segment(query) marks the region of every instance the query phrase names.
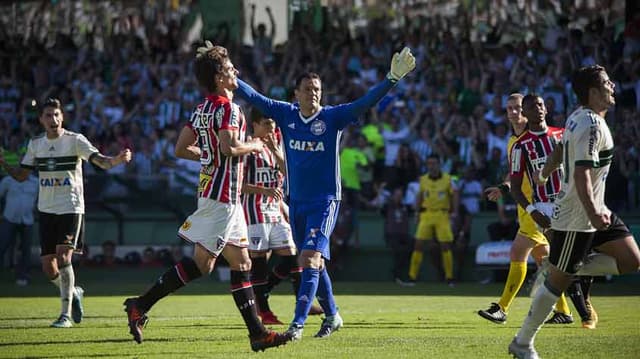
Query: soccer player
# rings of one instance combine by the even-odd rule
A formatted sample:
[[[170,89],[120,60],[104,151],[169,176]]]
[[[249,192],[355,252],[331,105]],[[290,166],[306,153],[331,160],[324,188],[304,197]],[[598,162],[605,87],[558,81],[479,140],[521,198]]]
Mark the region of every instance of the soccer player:
[[[295,242],[300,252],[299,262],[303,268],[300,288],[296,303],[295,315],[288,331],[296,340],[301,339],[305,322],[314,297],[318,300],[326,316],[316,337],[326,337],[344,325],[335,303],[330,279],[326,269],[325,260],[330,260],[329,239],[335,223],[341,197],[341,182],[339,168],[339,142],[343,129],[348,125],[357,121],[358,117],[383,97],[402,77],[415,68],[415,59],[407,47],[400,52],[393,55],[390,72],[383,81],[369,90],[364,96],[351,103],[334,106],[321,106],[322,84],[318,74],[307,72],[298,77],[295,87],[295,95],[298,101],[294,104],[269,99],[258,93],[247,84],[239,80],[239,94],[266,116],[273,118],[283,133],[286,163],[286,172],[290,202],[289,216]]]
[[[432,250],[440,250],[446,280],[449,286],[454,286],[453,269],[453,256],[451,246],[454,238],[451,227],[450,217],[451,213],[458,213],[459,195],[457,188],[449,174],[441,171],[439,157],[433,154],[428,156],[426,161],[428,173],[420,177],[419,184],[420,188],[419,193],[416,197],[416,202],[415,206],[419,216],[418,226],[416,230],[414,248],[411,256],[408,276],[410,280],[403,285],[414,286],[417,278],[423,258],[424,244],[429,240],[433,241]]]
[[[188,125],[192,132],[183,129],[177,143],[177,155],[187,155],[190,159],[199,154],[201,166],[198,194],[198,209],[185,220],[178,232],[178,236],[196,245],[193,259],[185,257],[162,275],[146,293],[138,297],[126,299],[124,303],[128,318],[130,332],[136,342],[142,343],[142,330],[148,319],[146,314],[157,301],[182,287],[189,282],[211,272],[219,255],[223,254],[231,266],[231,293],[248,329],[252,351],[256,351],[285,344],[291,338],[287,335],[276,333],[265,328],[258,318],[255,305],[255,297],[250,280],[251,261],[248,254],[247,227],[240,201],[240,195],[243,178],[243,159],[247,153],[263,151],[263,142],[259,139],[245,140],[246,124],[244,116],[239,107],[232,102],[234,90],[237,86],[237,72],[230,60],[226,49],[206,41],[205,46],[197,49],[194,70],[197,80],[210,93],[195,110]]]
[[[525,211],[524,207],[518,205],[518,215],[519,229],[510,249],[510,267],[501,298],[497,303],[492,303],[488,309],[477,311],[481,317],[498,324],[506,323],[508,311],[519,290],[524,282],[527,272],[527,257],[532,255],[537,265],[541,265],[543,257],[548,256],[549,251],[548,242],[546,238],[536,225],[530,214]],[[523,95],[515,93],[509,96],[507,100],[507,118],[512,126],[513,133],[507,146],[507,153],[509,157],[509,163],[511,163],[511,153],[518,139],[527,132],[527,119],[522,112],[522,103]],[[508,193],[511,183],[508,181],[499,186],[487,188],[486,192],[489,199],[494,201],[498,199],[503,191]],[[532,188],[526,172],[522,172],[520,191],[527,201],[532,201]],[[557,311],[568,315],[569,309],[565,297],[561,295],[556,306]]]
[[[57,328],[68,328],[73,326],[71,319],[76,323],[80,323],[83,316],[83,309],[82,305],[83,289],[75,286],[75,276],[71,261],[74,251],[82,253],[84,240],[84,204],[82,160],[88,161],[97,166],[106,170],[131,160],[131,151],[125,148],[115,157],[104,156],[81,134],[72,132],[63,128],[64,117],[62,104],[59,100],[50,98],[43,103],[39,112],[39,122],[45,128],[45,133],[31,139],[20,168],[8,166],[0,152],[0,164],[10,176],[19,181],[23,181],[27,179],[32,170],[37,170],[40,184],[38,197],[39,227],[41,250],[41,260],[43,271],[53,284],[59,288],[61,301],[61,314],[50,326]]]
[[[614,149],[613,139],[604,118],[609,107],[615,104],[614,85],[602,66],[593,65],[578,69],[573,75],[572,85],[581,107],[574,111],[567,120],[562,141],[562,149],[565,174],[551,219],[552,234],[549,261],[551,265],[549,276],[544,284],[537,292],[522,326],[508,347],[508,352],[518,358],[539,358],[534,346],[534,339],[558,297],[571,284],[573,274],[586,274],[595,275],[597,271],[613,274],[636,272],[640,267],[640,251],[630,231],[622,221],[606,207],[604,197],[606,180]],[[547,177],[557,166],[560,161],[552,161],[542,169],[540,181],[546,182]],[[587,253],[593,247],[600,253],[588,258]]]
[[[271,310],[269,306],[268,299],[271,290],[283,279],[291,277],[296,296],[300,285],[300,274],[302,270],[297,262],[296,248],[292,235],[291,227],[286,218],[288,210],[285,208],[283,187],[285,163],[281,147],[282,143],[282,135],[272,119],[265,117],[254,107],[251,114],[252,133],[253,137],[259,138],[266,144],[266,148],[260,153],[251,153],[246,156],[245,171],[245,182],[242,188],[244,213],[248,224],[249,246],[249,253],[252,261],[251,274],[251,280],[256,296],[256,305],[263,324],[283,324]],[[268,255],[270,251],[281,257],[281,262],[269,273],[268,262]],[[315,313],[322,312],[320,308],[315,308]]]
[[[562,180],[562,170],[558,169],[551,173],[549,182],[544,185],[537,185],[533,180],[534,172],[544,165],[556,146],[561,140],[564,129],[547,126],[545,118],[547,113],[543,99],[535,94],[527,94],[522,101],[523,113],[527,119],[528,130],[520,136],[512,148],[510,158],[510,169],[511,195],[518,204],[520,208],[524,208],[534,221],[540,230],[545,231],[550,227],[550,219],[554,206],[554,202],[560,190],[560,184]],[[574,320],[564,299],[557,307],[552,317],[545,323],[550,324],[571,324]],[[532,195],[530,200],[523,194],[522,186],[526,172],[527,187],[532,188]],[[585,303],[575,302],[576,307],[580,313],[586,313]],[[560,298],[564,298],[563,294]]]

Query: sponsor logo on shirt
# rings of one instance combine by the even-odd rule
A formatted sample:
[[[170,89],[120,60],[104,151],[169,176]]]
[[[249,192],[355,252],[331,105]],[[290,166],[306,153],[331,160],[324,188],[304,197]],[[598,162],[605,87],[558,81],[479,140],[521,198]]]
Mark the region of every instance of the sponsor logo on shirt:
[[[40,179],[40,186],[43,187],[52,187],[71,186],[71,182],[70,178],[66,177],[64,178],[44,178]]]
[[[324,143],[320,141],[311,141],[293,140],[293,139],[289,141],[289,147],[294,150],[301,151],[310,152],[314,152],[325,151]]]

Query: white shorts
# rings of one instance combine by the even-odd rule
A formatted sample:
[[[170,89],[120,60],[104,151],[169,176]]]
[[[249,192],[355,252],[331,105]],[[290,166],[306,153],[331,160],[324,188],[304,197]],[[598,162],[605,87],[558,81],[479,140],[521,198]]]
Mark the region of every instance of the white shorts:
[[[188,217],[178,231],[178,236],[192,243],[201,245],[211,253],[216,256],[220,254],[227,243],[239,247],[248,247],[248,242],[247,227],[242,207],[241,205],[228,204],[205,198],[199,198],[197,210]]]
[[[295,243],[293,240],[291,228],[289,223],[283,220],[277,223],[269,223],[253,224],[248,226],[249,242],[249,250],[254,251],[266,251],[272,249],[295,248]]]

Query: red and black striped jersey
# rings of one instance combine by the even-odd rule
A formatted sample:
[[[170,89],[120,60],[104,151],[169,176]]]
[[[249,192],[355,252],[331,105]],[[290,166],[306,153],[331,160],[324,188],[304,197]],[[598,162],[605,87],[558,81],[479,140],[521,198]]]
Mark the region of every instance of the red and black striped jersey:
[[[537,185],[533,180],[535,172],[541,170],[557,144],[561,142],[564,128],[549,127],[544,131],[539,133],[528,131],[520,137],[512,148],[510,170],[510,176],[521,177],[526,173],[533,189],[533,202],[553,202],[560,191],[561,182],[563,174],[561,168],[551,173],[548,181],[543,185]]]
[[[274,154],[265,146],[264,150],[259,153],[252,153],[246,156],[245,163],[245,183],[255,186],[266,188],[283,188],[284,177],[278,165]],[[280,204],[280,200],[260,194],[252,193],[245,193],[243,196],[243,205],[246,219],[248,224],[271,223],[280,222],[282,218]],[[281,146],[282,138],[278,129],[276,129],[276,138],[278,142],[278,146]]]
[[[216,95],[211,95],[206,97],[204,102],[198,105],[187,126],[191,128],[196,134],[201,152],[201,167],[198,191],[198,197],[209,198],[220,202],[233,204],[240,203],[240,198],[244,167],[243,164],[244,156],[225,156],[222,152],[220,146],[220,131],[236,131],[239,142],[244,142],[246,131],[246,123],[244,115],[239,106],[231,102],[228,98]]]

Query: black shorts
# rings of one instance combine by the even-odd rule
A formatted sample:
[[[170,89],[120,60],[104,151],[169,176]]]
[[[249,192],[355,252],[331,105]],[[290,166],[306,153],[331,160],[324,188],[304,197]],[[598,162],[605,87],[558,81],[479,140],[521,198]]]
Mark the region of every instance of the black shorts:
[[[597,247],[607,242],[611,241],[625,238],[633,235],[629,229],[625,224],[616,214],[612,212],[610,217],[611,225],[607,229],[596,232],[592,243],[592,248],[597,251]]]
[[[41,249],[41,256],[56,254],[56,246],[63,245],[73,248],[75,252],[82,253],[84,242],[84,214],[54,214],[39,212],[39,229]]]
[[[555,266],[566,273],[574,274],[580,269],[587,254],[593,250],[597,251],[597,247],[610,241],[622,239],[628,236],[632,236],[631,232],[621,219],[614,213],[610,213],[611,224],[607,229],[594,232],[570,232],[554,230],[551,236],[549,261]]]

